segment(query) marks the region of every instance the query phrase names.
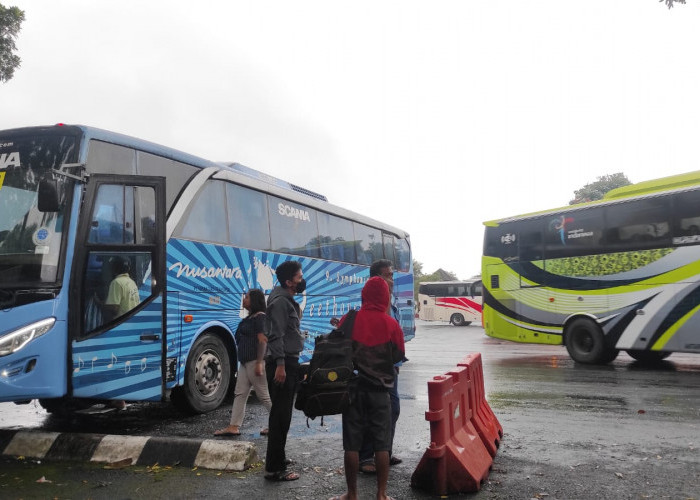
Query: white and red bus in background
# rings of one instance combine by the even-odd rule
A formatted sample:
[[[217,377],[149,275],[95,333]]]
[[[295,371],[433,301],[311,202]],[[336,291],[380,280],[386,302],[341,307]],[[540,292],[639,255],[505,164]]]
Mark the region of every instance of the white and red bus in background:
[[[419,319],[429,321],[448,321],[456,326],[466,326],[475,321],[481,322],[482,306],[482,282],[479,278],[474,280],[458,281],[426,282],[420,283],[418,291]]]

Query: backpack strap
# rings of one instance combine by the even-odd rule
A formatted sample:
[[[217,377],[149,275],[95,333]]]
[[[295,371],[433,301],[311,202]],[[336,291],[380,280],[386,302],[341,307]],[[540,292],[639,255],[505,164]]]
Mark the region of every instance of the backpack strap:
[[[355,319],[358,310],[352,309],[346,314],[346,318],[342,325],[338,328],[343,331],[345,337],[350,338],[352,335]]]

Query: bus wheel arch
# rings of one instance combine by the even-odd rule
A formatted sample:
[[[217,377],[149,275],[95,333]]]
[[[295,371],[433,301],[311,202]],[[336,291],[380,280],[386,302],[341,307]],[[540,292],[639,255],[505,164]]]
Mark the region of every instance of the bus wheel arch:
[[[470,324],[472,322],[469,322],[465,321],[464,315],[460,313],[453,313],[450,317],[450,323],[455,326],[466,326]]]
[[[174,404],[185,411],[193,413],[204,413],[218,408],[226,399],[235,384],[235,374],[237,370],[237,361],[233,344],[230,334],[223,328],[211,327],[199,335],[193,344],[185,364],[184,384],[173,389],[172,398]]]
[[[607,364],[614,360],[620,351],[609,346],[602,330],[595,320],[586,316],[578,316],[571,319],[564,327],[564,343],[570,356],[574,361],[585,364]]]

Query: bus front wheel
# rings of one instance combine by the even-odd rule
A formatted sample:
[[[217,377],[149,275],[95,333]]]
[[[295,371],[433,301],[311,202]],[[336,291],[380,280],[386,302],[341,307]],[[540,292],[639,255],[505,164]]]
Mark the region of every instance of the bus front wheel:
[[[204,413],[218,408],[225,399],[227,395],[231,378],[231,362],[228,349],[220,337],[212,333],[205,333],[196,340],[191,350],[186,364],[184,385],[175,389],[173,393],[173,401],[177,406],[186,411],[196,413]]]
[[[463,315],[458,313],[455,313],[451,315],[450,319],[450,323],[456,326],[466,326],[470,324],[471,322],[466,322]]]
[[[670,356],[671,352],[656,351],[644,350],[626,350],[627,354],[633,358],[641,363],[656,363],[661,361],[665,359]]]
[[[568,352],[572,359],[577,362],[587,364],[606,364],[614,360],[617,356],[619,351],[611,348],[606,345],[604,334],[598,325],[590,319],[584,318],[576,318],[569,326],[566,331],[565,338],[565,344]]]

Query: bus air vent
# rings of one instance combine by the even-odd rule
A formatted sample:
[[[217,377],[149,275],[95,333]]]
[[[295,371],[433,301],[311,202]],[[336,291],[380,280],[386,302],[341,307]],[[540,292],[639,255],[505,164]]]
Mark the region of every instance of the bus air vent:
[[[322,195],[301,187],[294,184],[290,183],[291,188],[295,191],[313,198],[326,202],[328,201],[326,196]]]
[[[491,278],[491,288],[493,289],[497,289],[500,287],[499,282],[499,275],[492,275]]]

